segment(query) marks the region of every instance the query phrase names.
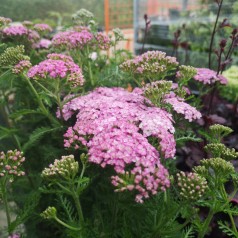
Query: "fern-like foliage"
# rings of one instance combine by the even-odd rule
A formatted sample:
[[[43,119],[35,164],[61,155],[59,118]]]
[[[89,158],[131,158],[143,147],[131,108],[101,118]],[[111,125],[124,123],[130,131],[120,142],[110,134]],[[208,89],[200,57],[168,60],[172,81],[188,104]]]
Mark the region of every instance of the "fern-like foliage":
[[[187,227],[183,230],[181,238],[195,238],[195,233],[192,227]]]
[[[185,143],[190,141],[193,142],[201,142],[202,140],[202,139],[196,136],[194,132],[190,131],[185,131],[185,132],[181,130],[175,134],[176,138],[176,143],[178,146],[182,146]]]
[[[23,152],[25,152],[31,148],[36,144],[37,144],[42,137],[49,133],[51,133],[58,130],[62,129],[61,125],[60,127],[53,128],[47,127],[40,127],[35,130],[30,136],[29,141],[24,144],[22,148]]]
[[[223,233],[224,233],[228,236],[231,237],[236,238],[238,237],[238,233],[236,233],[231,229],[227,223],[222,221],[218,221],[219,228],[221,229]]]
[[[40,195],[39,191],[35,192],[32,192],[25,201],[25,203],[23,209],[18,211],[18,214],[14,221],[12,222],[8,228],[9,230],[9,232],[11,232],[15,231],[18,226],[25,223],[32,215],[33,214],[36,207],[37,206],[40,199]]]
[[[70,224],[71,223],[75,221],[76,221],[75,210],[75,209],[72,204],[70,200],[69,202],[69,199],[62,195],[60,195],[58,196],[60,204],[60,205],[63,209],[66,215],[67,219],[67,222],[68,220]]]

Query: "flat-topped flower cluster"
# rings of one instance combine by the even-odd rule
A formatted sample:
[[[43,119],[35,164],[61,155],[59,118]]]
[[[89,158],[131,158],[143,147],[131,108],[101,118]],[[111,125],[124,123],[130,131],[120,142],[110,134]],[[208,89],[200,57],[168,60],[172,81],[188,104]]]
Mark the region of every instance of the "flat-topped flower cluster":
[[[162,74],[174,69],[178,66],[178,63],[175,57],[168,56],[167,57],[165,52],[157,51],[149,51],[141,55],[137,56],[133,59],[125,61],[125,62],[120,65],[120,68],[125,71],[128,71],[134,74],[155,74],[157,73]]]
[[[69,128],[65,135],[65,147],[72,147],[76,149],[83,145],[89,149],[89,161],[93,163],[99,164],[103,167],[111,165],[120,177],[126,173],[128,165],[132,166],[129,172],[134,179],[124,182],[128,185],[133,185],[133,190],[138,192],[136,200],[141,202],[143,198],[147,198],[150,193],[154,194],[161,189],[163,190],[169,186],[168,174],[167,170],[163,167],[160,161],[160,157],[167,158],[173,158],[175,153],[175,142],[173,134],[175,130],[172,124],[172,116],[164,110],[154,106],[150,101],[143,96],[134,92],[131,93],[121,88],[98,88],[87,95],[73,99],[63,106],[63,116],[66,121],[76,112],[77,121],[74,126]],[[155,137],[160,143],[161,148],[160,153],[148,142],[148,137]],[[112,181],[114,185],[118,185],[121,189],[126,186],[121,183],[114,181],[118,181],[118,177],[112,177]]]
[[[84,27],[85,28],[81,28],[77,31],[69,30],[71,31],[60,32],[53,36],[52,43],[54,47],[58,48],[69,49],[69,50],[74,49],[82,49],[86,46],[94,47],[95,49],[98,47],[101,49],[105,50],[109,49],[111,45],[111,41],[109,37],[101,32],[97,33],[94,35],[89,29]]]
[[[36,79],[40,79],[48,77],[51,78],[67,78],[68,82],[72,84],[74,86],[72,87],[82,86],[84,82],[84,78],[81,70],[78,65],[74,63],[72,58],[70,56],[66,56],[62,54],[58,54],[54,53],[52,54],[48,54],[47,57],[48,59],[43,61],[29,69],[27,76],[30,78]]]
[[[194,79],[204,84],[212,84],[216,82],[219,82],[221,84],[227,84],[227,80],[223,75],[219,74],[218,75],[215,71],[205,68],[197,68],[197,73],[194,77]]]

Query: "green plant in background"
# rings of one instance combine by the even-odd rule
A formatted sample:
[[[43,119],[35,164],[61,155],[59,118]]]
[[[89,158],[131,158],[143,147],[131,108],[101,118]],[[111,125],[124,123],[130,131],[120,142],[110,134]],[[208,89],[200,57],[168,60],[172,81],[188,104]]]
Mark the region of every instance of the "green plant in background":
[[[223,72],[223,75],[227,78],[228,82],[226,87],[221,87],[220,90],[222,97],[226,98],[228,100],[233,103],[237,101],[238,99],[238,78],[237,73],[238,67],[234,65],[228,69]]]

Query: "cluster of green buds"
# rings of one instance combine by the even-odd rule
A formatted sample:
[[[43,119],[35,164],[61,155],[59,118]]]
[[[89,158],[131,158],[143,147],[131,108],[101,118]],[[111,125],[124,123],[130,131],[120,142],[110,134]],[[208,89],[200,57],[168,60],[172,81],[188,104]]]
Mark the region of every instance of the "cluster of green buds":
[[[28,60],[21,60],[20,62],[13,67],[12,72],[15,74],[19,74],[23,73],[23,72],[28,70],[32,66],[30,61]]]
[[[194,168],[194,172],[197,173],[202,176],[209,180],[212,178],[215,178],[220,181],[219,182],[223,183],[229,180],[230,176],[233,174],[235,174],[235,169],[232,163],[228,162],[221,158],[211,158],[209,159],[205,159],[201,160],[201,165]]]
[[[172,87],[172,81],[162,80],[158,81],[157,81],[150,83],[146,84],[142,89],[144,91],[144,95],[152,101],[154,105],[161,105],[162,101],[164,98],[164,96],[170,92]]]
[[[8,176],[10,182],[13,182],[15,176],[24,176],[26,172],[22,171],[22,164],[25,160],[25,157],[23,157],[23,153],[17,150],[11,151],[13,150],[10,150],[6,152],[6,155],[4,152],[0,152],[0,178],[3,177]]]
[[[219,124],[215,124],[209,127],[209,136],[207,136],[208,141],[211,143],[220,143],[223,137],[227,136],[228,135],[234,131],[230,128]]]
[[[198,174],[193,172],[187,173],[186,173],[182,171],[178,173],[177,172],[178,187],[179,185],[180,194],[183,198],[192,201],[196,201],[200,199],[206,190],[208,188],[206,179]]]
[[[89,23],[94,19],[94,14],[89,11],[85,9],[80,9],[80,10],[76,12],[76,13],[72,15],[72,19],[74,23],[78,25],[82,25],[86,26],[90,24]]]
[[[56,159],[54,162],[54,164],[50,164],[49,168],[45,168],[42,173],[42,177],[47,180],[54,180],[60,178],[62,178],[66,180],[70,180],[74,178],[77,174],[79,169],[79,165],[77,161],[76,162],[73,155],[70,155],[66,156],[62,156],[60,161]]]
[[[113,32],[115,37],[115,42],[121,41],[125,39],[123,32],[120,30],[122,29],[116,28],[112,30],[114,31]]]
[[[19,63],[19,62],[23,60],[28,60],[29,62],[30,58],[28,56],[24,55],[25,50],[23,45],[21,45],[14,47],[10,47],[5,50],[0,56],[0,67],[3,66],[15,65]]]
[[[57,211],[55,207],[48,207],[45,211],[40,214],[42,218],[43,217],[45,219],[55,219],[56,216],[57,218]]]
[[[0,15],[0,27],[7,25],[13,21],[9,18],[1,17]]]
[[[197,71],[194,67],[190,66],[181,65],[180,67],[179,65],[179,71],[177,71],[176,76],[177,78],[181,80],[181,82],[179,82],[179,84],[182,83],[182,85],[187,85],[187,82],[196,75]]]
[[[218,157],[222,158],[226,160],[233,160],[237,158],[238,158],[238,152],[236,152],[234,148],[229,148],[224,145],[225,144],[219,143],[210,143],[204,147],[206,151],[210,153],[212,156],[213,157]]]

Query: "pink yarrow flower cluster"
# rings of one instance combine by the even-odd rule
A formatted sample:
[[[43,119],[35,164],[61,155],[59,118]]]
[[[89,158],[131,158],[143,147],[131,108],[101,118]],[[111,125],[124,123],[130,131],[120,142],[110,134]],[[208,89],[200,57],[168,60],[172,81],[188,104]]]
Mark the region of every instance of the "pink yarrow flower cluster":
[[[92,41],[93,39],[94,38],[92,33],[85,29],[79,32],[75,31],[71,31],[61,32],[57,34],[53,37],[52,42],[53,46],[57,47],[61,47],[71,49],[77,48],[81,49]]]
[[[50,40],[42,38],[41,40],[33,45],[33,48],[38,49],[47,49],[51,46],[52,42]]]
[[[41,62],[37,65],[33,66],[28,72],[28,74],[27,74],[29,78],[37,79],[49,77],[52,78],[67,78],[68,81],[73,87],[82,86],[84,82],[84,78],[81,70],[78,65],[76,65],[73,61],[71,57],[66,56],[59,54],[50,54],[49,56],[48,54],[48,59]],[[62,60],[62,58],[66,59],[68,60]]]
[[[37,31],[32,30],[28,30],[28,34],[27,37],[30,42],[33,43],[37,42],[40,38],[40,36]]]
[[[26,173],[21,170],[22,163],[25,161],[25,157],[23,157],[23,153],[19,151],[15,150],[14,151],[10,150],[6,152],[6,155],[4,152],[0,152],[0,178],[6,176],[6,175],[10,176],[12,182],[13,180],[13,176],[24,176],[25,174]]]
[[[161,165],[159,157],[162,155],[166,158],[174,157],[175,151],[174,128],[172,124],[172,116],[164,110],[153,106],[150,101],[141,95],[134,92],[131,93],[121,88],[98,88],[87,95],[73,99],[64,105],[62,113],[65,120],[68,120],[76,112],[76,122],[74,126],[69,128],[65,135],[65,147],[73,147],[77,149],[82,145],[89,147],[89,161],[93,163],[99,164],[103,167],[112,166],[118,175],[112,178],[112,183],[116,186],[123,190],[128,189],[119,180],[126,174],[126,165],[131,165],[132,169],[130,171],[131,177],[130,181],[125,181],[129,186],[128,190],[133,190],[137,191],[136,201],[141,203],[143,198],[147,198],[151,194],[155,194],[160,190],[164,190],[169,186],[168,173],[166,169]],[[161,154],[149,143],[147,138],[152,136],[160,140],[161,150]]]
[[[171,93],[167,95],[166,96],[164,100],[164,101],[172,106],[174,110],[175,111],[180,114],[184,115],[184,118],[191,122],[195,120],[200,119],[202,116],[200,112],[194,107],[189,105],[189,104],[185,102],[185,99],[178,97],[173,93]]]
[[[42,23],[40,24],[36,24],[34,25],[34,29],[39,32],[52,32],[52,28],[47,24]]]
[[[135,90],[142,95],[143,94],[147,95],[147,91],[153,95],[155,94],[159,97],[161,97],[161,101],[164,103],[170,104],[175,112],[176,112],[183,115],[185,119],[186,119],[191,122],[198,119],[202,116],[200,112],[194,107],[185,102],[185,99],[177,96],[177,95],[172,91],[177,89],[178,85],[174,83],[171,82],[173,81],[159,80],[161,81],[157,81],[150,83],[147,84],[141,89],[136,88]],[[183,88],[187,94],[190,94],[190,91],[185,87],[183,87]],[[160,90],[163,86],[169,88],[161,90]],[[170,138],[165,138],[166,141],[166,139],[170,142]],[[162,105],[163,108],[166,105]],[[163,91],[167,90],[167,92]],[[161,144],[163,141],[162,139]]]
[[[228,81],[227,80],[224,76],[219,74],[219,75],[214,71],[210,69],[204,68],[197,68],[196,67],[197,73],[194,77],[194,79],[204,84],[212,84],[216,82],[218,82],[222,84],[226,85]]]
[[[2,30],[3,34],[7,36],[19,36],[28,35],[28,29],[25,27],[21,25],[17,25],[15,26],[11,26],[7,27]]]
[[[99,48],[103,50],[105,50],[109,49],[111,45],[111,41],[109,37],[101,32],[98,32],[95,36],[96,39],[98,43]]]
[[[14,66],[12,70],[14,72],[12,73],[19,74],[30,68],[32,66],[30,61],[28,60],[21,60],[18,64]]]

